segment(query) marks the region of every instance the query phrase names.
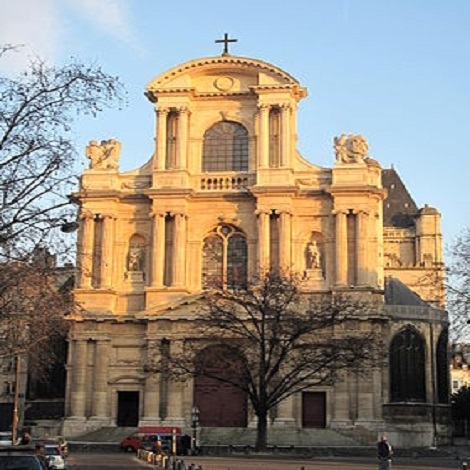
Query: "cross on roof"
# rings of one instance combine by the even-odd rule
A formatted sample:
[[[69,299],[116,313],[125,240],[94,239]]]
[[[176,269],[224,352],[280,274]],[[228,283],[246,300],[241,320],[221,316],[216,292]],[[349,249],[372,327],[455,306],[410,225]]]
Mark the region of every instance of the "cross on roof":
[[[228,37],[228,33],[224,33],[224,39],[216,40],[215,39],[215,43],[224,43],[224,48],[222,56],[223,55],[229,55],[228,49],[228,45],[229,43],[238,42],[238,40],[236,39],[229,39]]]

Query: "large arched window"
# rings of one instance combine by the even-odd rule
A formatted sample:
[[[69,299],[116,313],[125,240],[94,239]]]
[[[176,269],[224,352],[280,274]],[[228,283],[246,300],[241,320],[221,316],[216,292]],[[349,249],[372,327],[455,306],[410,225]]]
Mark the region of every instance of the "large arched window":
[[[202,270],[203,288],[212,288],[229,287],[242,284],[246,281],[247,273],[247,244],[244,234],[237,228],[230,225],[220,225],[214,229],[205,237],[203,245],[203,261]]]
[[[436,361],[437,383],[437,394],[438,402],[446,404],[449,403],[449,369],[448,338],[448,330],[446,327],[441,333],[438,340],[436,350]]]
[[[413,328],[409,327],[397,334],[393,339],[390,346],[390,374],[391,402],[425,402],[425,343],[423,337]]]
[[[228,121],[224,121],[216,124],[206,131],[204,138],[202,161],[202,171],[207,172],[238,171],[248,171],[248,132],[245,127],[237,123]]]

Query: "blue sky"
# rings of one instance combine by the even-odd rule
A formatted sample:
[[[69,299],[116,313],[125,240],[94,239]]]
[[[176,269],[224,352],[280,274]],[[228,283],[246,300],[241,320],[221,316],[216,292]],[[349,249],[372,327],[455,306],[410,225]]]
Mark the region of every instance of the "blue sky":
[[[97,61],[108,72],[119,76],[128,90],[129,105],[121,111],[106,112],[94,120],[80,123],[76,129],[76,141],[83,157],[80,168],[86,168],[85,147],[90,139],[118,138],[122,142],[121,171],[145,164],[152,152],[154,132],[153,108],[143,94],[146,85],[156,76],[176,65],[196,58],[220,55],[222,48],[213,42],[226,32],[239,41],[230,47],[231,54],[255,58],[275,64],[298,79],[308,90],[308,97],[301,102],[298,115],[299,150],[306,159],[318,165],[330,167],[334,164],[333,137],[343,133],[361,133],[368,139],[370,154],[385,168],[395,167],[418,205],[430,204],[441,212],[444,240],[447,245],[466,226],[470,225],[469,154],[464,145],[470,133],[470,0],[231,0],[198,0],[0,0],[0,43],[24,44],[27,51],[59,64],[73,56],[84,61]],[[20,70],[23,64],[19,55],[0,65],[0,73]]]

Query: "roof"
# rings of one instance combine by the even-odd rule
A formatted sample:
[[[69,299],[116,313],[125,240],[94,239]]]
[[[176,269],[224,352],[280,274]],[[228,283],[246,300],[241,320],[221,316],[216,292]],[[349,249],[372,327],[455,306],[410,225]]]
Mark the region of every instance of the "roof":
[[[383,202],[383,216],[384,226],[389,227],[407,228],[415,226],[415,218],[418,214],[418,210],[417,206],[400,177],[393,167],[390,169],[384,169],[382,172],[382,184],[388,193],[387,197]]]
[[[417,294],[404,284],[398,279],[390,276],[385,279],[385,305],[402,305],[413,306],[430,307],[430,305],[426,302]]]

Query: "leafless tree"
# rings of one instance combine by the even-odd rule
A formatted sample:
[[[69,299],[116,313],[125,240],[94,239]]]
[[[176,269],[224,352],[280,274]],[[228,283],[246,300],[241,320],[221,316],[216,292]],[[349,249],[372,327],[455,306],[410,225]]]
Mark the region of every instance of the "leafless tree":
[[[75,214],[67,196],[76,183],[76,171],[75,164],[77,152],[74,146],[72,126],[80,116],[94,116],[105,108],[123,102],[123,89],[119,80],[103,72],[99,66],[83,64],[73,60],[66,65],[51,66],[36,58],[23,73],[15,76],[0,76],[0,263],[16,260],[24,261],[29,259],[36,248],[50,243],[52,235],[67,221],[74,220]],[[0,47],[0,60],[7,60],[10,54],[22,53],[20,48],[6,45]]]
[[[267,425],[269,414],[279,403],[290,396],[308,388],[320,385],[330,385],[341,379],[342,372],[353,368],[355,372],[366,371],[379,357],[379,342],[374,331],[362,328],[367,312],[374,311],[373,307],[359,300],[340,295],[314,295],[301,292],[301,285],[294,279],[276,275],[268,275],[262,280],[243,286],[232,286],[228,289],[216,289],[202,298],[202,313],[196,316],[192,329],[194,336],[186,339],[184,350],[180,352],[166,349],[160,358],[149,364],[149,370],[161,372],[176,380],[189,376],[201,376],[227,384],[244,392],[248,398],[258,419],[256,448],[261,451],[267,447]],[[210,355],[200,354],[201,350],[209,345],[214,345]]]
[[[468,334],[470,317],[470,227],[466,227],[456,239],[449,251],[449,261],[446,273],[447,306],[450,312],[453,326],[454,340],[458,341]]]

